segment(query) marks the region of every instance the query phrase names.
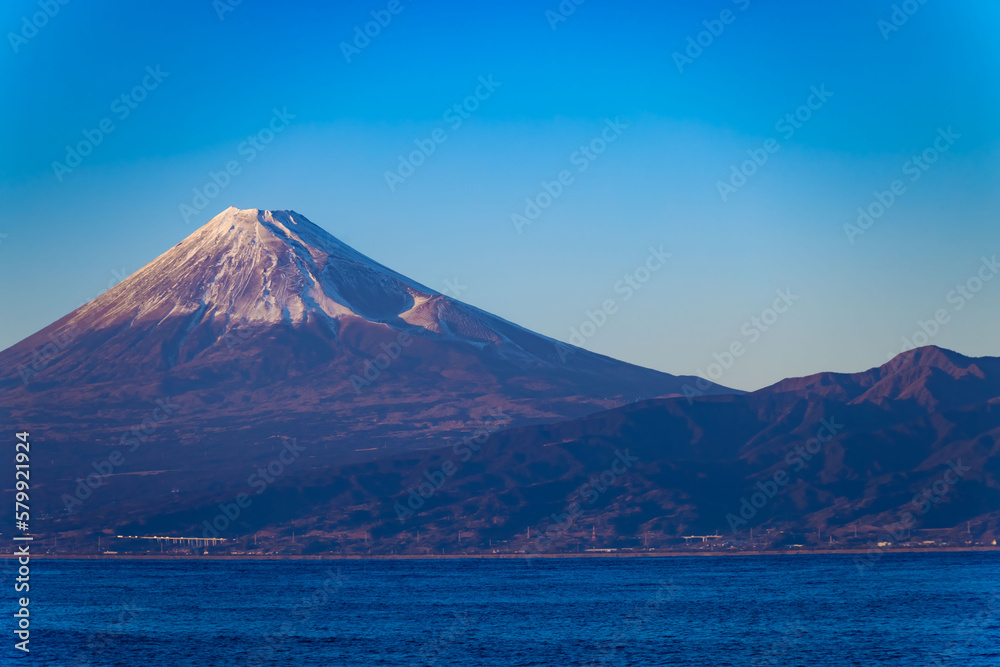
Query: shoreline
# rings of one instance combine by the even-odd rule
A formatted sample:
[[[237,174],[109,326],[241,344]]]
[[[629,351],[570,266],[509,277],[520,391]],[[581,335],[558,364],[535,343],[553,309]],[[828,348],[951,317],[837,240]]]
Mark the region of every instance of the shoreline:
[[[772,556],[852,555],[877,553],[883,555],[921,553],[1000,553],[1000,546],[968,546],[964,547],[918,547],[902,549],[860,549],[854,548],[836,549],[788,550],[698,551],[622,552],[537,554],[459,554],[341,555],[329,554],[307,555],[240,555],[218,554],[199,555],[195,554],[31,554],[32,560],[207,560],[232,561],[276,561],[291,560],[314,561],[369,560],[438,560],[487,559],[510,560],[553,559],[586,559],[590,558],[609,559],[632,558],[735,557]],[[19,557],[14,553],[0,553],[0,559],[13,559]]]

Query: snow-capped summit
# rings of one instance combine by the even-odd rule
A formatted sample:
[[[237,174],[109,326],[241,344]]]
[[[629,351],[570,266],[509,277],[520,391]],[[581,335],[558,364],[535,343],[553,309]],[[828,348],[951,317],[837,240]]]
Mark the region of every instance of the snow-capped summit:
[[[435,293],[356,252],[301,215],[291,211],[242,210],[230,207],[117,287],[85,307],[84,314],[102,311],[97,326],[129,313],[135,323],[175,316],[221,321],[223,328],[253,323],[304,323],[311,318],[332,319],[358,317],[372,321],[395,316]]]
[[[207,324],[222,338],[234,329],[265,324],[319,324],[335,332],[344,319],[405,329],[413,327],[441,336],[463,339],[472,344],[500,344],[529,333],[519,327],[440,294],[366,257],[294,211],[241,210],[231,206],[117,287],[82,308],[77,317],[85,319],[89,328],[105,328],[127,316],[133,325],[179,317],[186,319],[191,329]],[[548,342],[547,358],[555,349],[555,341]]]

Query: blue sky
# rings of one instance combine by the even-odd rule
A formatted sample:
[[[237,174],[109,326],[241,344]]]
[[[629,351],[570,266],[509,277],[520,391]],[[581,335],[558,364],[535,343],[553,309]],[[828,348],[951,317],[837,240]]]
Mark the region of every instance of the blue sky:
[[[715,368],[719,383],[746,389],[821,370],[858,371],[881,363],[942,309],[948,318],[927,341],[971,355],[1000,355],[1000,278],[966,297],[954,291],[983,271],[981,258],[1000,253],[997,219],[1000,169],[1000,46],[995,39],[1000,9],[984,2],[904,2],[894,18],[893,2],[563,2],[293,2],[282,6],[250,0],[231,7],[220,2],[60,4],[44,18],[37,2],[8,2],[0,12],[0,72],[8,99],[0,108],[0,258],[4,266],[0,347],[7,347],[70,311],[172,246],[225,207],[295,209],[373,258],[435,289],[456,291],[461,299],[554,338],[569,340],[578,330],[587,349],[673,373],[705,372],[737,342],[745,351],[727,369]],[[615,287],[661,246],[672,257],[629,295]],[[512,222],[553,185],[564,171],[572,178],[528,226]],[[876,212],[895,180],[900,193],[861,234],[850,230],[860,207]],[[435,147],[401,182],[386,179],[419,145]],[[68,172],[67,148],[97,137],[102,128],[114,127]],[[211,197],[195,197],[231,161],[239,171]],[[287,120],[253,152],[243,142],[269,127],[276,108]],[[379,17],[387,24],[345,53],[360,28]],[[590,318],[609,298],[616,306],[601,327],[586,325]],[[789,290],[797,299],[774,319],[776,291]],[[926,149],[934,164],[913,163]],[[752,174],[730,181],[734,166]]]

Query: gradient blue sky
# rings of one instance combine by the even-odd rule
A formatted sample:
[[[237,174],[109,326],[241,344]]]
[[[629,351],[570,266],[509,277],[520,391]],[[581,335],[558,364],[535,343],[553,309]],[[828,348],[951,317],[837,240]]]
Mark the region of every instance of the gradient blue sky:
[[[977,273],[981,257],[999,253],[1000,7],[988,2],[930,0],[885,40],[877,22],[891,19],[893,2],[717,2],[585,2],[553,30],[547,16],[560,2],[401,2],[402,11],[348,64],[340,46],[389,2],[244,2],[220,19],[212,1],[165,3],[69,2],[15,52],[8,35],[0,49],[6,103],[0,106],[0,260],[4,268],[0,349],[11,345],[99,294],[122,273],[132,273],[226,207],[296,209],[363,253],[439,291],[457,277],[463,300],[562,341],[608,298],[617,299],[618,310],[584,345],[589,349],[671,373],[696,373],[737,340],[748,349],[718,381],[745,390],[821,370],[854,371],[880,364],[940,308],[951,316],[931,342],[972,355],[1000,355],[1000,279],[990,282],[958,312],[948,292]],[[570,156],[617,116],[629,126],[532,225],[517,233],[510,217],[563,169],[574,169]],[[865,234],[849,244],[843,226],[895,179],[906,180],[907,191]],[[449,138],[393,193],[383,174],[439,126]],[[178,211],[229,160],[239,161],[243,171],[188,225]],[[772,136],[782,147],[725,202],[716,183]],[[51,166],[106,117],[116,128],[60,183]],[[915,183],[902,174],[903,165],[949,127],[962,137]],[[674,255],[627,303],[613,286],[645,261],[651,244]],[[801,299],[754,343],[740,329],[787,287]],[[276,106],[296,117],[251,163],[238,153],[239,142],[266,126]],[[475,91],[478,77],[491,75],[501,86],[456,130],[441,119],[445,111]],[[726,8],[736,18],[680,73],[672,57]],[[113,100],[141,82],[147,65],[170,74],[123,121],[110,109]],[[834,95],[788,140],[774,123],[807,100],[811,86],[824,86]],[[38,2],[11,1],[0,10],[3,33],[18,33]]]

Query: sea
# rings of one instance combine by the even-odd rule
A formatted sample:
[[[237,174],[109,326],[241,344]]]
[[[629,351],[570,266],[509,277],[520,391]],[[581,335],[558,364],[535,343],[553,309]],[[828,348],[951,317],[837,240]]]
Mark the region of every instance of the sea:
[[[296,665],[447,665],[560,666],[605,665],[950,665],[973,666],[1000,665],[1000,553],[917,553],[887,554],[862,566],[850,555],[739,556],[727,557],[265,561],[211,560],[35,560],[31,562],[29,655],[15,649],[14,618],[5,614],[3,664],[138,667]],[[6,559],[0,567],[12,585],[16,563]],[[17,604],[9,593],[9,610]]]

